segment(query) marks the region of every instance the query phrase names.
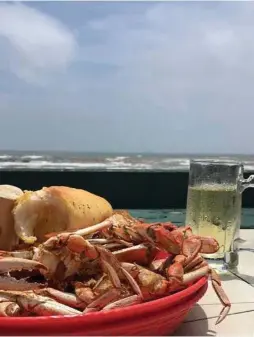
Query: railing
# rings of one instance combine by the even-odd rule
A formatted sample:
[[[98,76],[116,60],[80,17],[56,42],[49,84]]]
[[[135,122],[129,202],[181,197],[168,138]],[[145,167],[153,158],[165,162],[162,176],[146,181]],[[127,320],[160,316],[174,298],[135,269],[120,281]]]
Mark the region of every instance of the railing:
[[[56,171],[34,170],[0,170],[0,184],[10,184],[15,185],[23,189],[32,190],[40,189],[44,186],[57,185],[64,185],[84,189],[104,197],[111,202],[114,208],[141,209],[154,209],[185,208],[186,202],[188,179],[188,172],[122,172],[92,171]],[[243,194],[243,207],[254,208],[254,189],[247,189]],[[247,176],[252,173],[248,172]]]

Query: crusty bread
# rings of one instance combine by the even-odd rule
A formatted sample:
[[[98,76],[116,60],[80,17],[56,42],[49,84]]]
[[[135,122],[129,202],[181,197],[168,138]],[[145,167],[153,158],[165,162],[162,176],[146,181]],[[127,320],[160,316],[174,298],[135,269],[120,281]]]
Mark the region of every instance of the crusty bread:
[[[15,200],[19,197],[23,195],[23,191],[16,186],[8,185],[0,185],[0,249],[10,251],[18,242],[18,238],[15,232],[14,227],[14,223],[12,213],[12,208],[13,210]]]
[[[113,214],[113,210],[109,202],[103,198],[84,190],[63,186],[52,186],[50,187],[45,187],[38,191],[33,192],[27,191],[16,201],[16,205],[13,212],[15,223],[15,229],[18,236],[26,243],[34,243],[36,239],[40,242],[45,241],[45,234],[53,232],[57,232],[83,228],[91,226],[104,220]]]

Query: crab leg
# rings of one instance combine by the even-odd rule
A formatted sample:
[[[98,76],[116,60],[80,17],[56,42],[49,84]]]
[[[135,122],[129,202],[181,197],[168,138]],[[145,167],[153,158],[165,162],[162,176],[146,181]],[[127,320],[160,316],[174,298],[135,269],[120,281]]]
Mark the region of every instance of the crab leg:
[[[101,238],[92,238],[90,239],[90,238],[86,240],[89,242],[89,243],[95,245],[93,244],[103,245],[114,242],[114,240]]]
[[[20,270],[24,269],[28,270],[39,269],[43,269],[43,270],[47,269],[44,265],[39,262],[27,259],[20,258],[16,257],[0,257],[0,271],[1,273],[8,272],[12,270]]]
[[[0,276],[0,289],[3,290],[8,290],[13,291],[17,290],[18,291],[22,291],[38,289],[44,287],[45,287],[45,285],[40,283],[34,282],[28,282],[24,279],[17,279],[13,277],[5,276]]]
[[[206,266],[201,268],[183,275],[183,281],[186,285],[187,284],[192,281],[194,281],[198,279],[203,276],[208,275],[210,274],[212,285],[217,295],[223,306],[223,307],[216,322],[216,324],[218,324],[223,321],[229,312],[231,307],[231,304],[228,298],[221,285],[221,282],[218,275],[217,274],[214,269],[211,269],[208,265]]]
[[[137,295],[132,295],[114,302],[111,303],[105,306],[102,310],[103,311],[111,310],[116,308],[120,308],[130,306],[136,304],[142,303],[143,300],[142,297],[141,297]]]
[[[23,294],[22,296],[18,298],[18,302],[28,311],[32,311],[32,312],[37,314],[38,315],[48,316],[57,315],[77,315],[81,314],[80,311],[74,309],[68,306],[61,304],[58,302],[51,300],[50,300],[46,297],[33,298],[25,297]]]
[[[103,245],[104,248],[109,250],[111,251],[115,251],[113,250],[119,249],[117,250],[122,249],[126,247],[122,244],[120,243],[116,243],[116,242],[114,243],[110,243]]]
[[[142,265],[146,265],[150,263],[154,258],[158,250],[152,246],[141,244],[138,245],[126,248],[112,252],[117,258],[119,261],[124,262],[128,262],[132,263],[134,262]]]
[[[212,285],[217,295],[223,306],[223,307],[216,322],[216,324],[218,324],[223,321],[228,314],[230,310],[231,306],[231,304],[228,298],[221,285],[221,280],[220,280],[218,275],[214,269],[210,269],[210,272]]]
[[[83,313],[93,312],[94,311],[99,311],[109,303],[115,300],[120,297],[121,292],[119,289],[111,288],[103,294],[97,298],[87,306]]]
[[[205,266],[205,267],[198,269],[194,271],[189,272],[183,275],[183,283],[186,284],[187,284],[201,278],[203,276],[209,275],[210,268],[208,267],[210,266]]]
[[[114,241],[117,243],[121,244],[126,247],[132,247],[133,245],[133,243],[129,242],[126,241],[122,239],[114,238]]]
[[[81,314],[81,312],[70,307],[59,303],[47,297],[38,295],[32,292],[18,292],[16,291],[12,292],[0,291],[0,296],[2,295],[6,297],[10,301],[15,302],[21,307],[27,311],[34,313],[40,316],[63,315],[77,315]]]
[[[121,249],[128,247],[132,247],[134,245],[131,243],[127,242],[123,240],[117,239],[111,239],[97,238],[93,238],[91,239],[87,239],[88,242],[92,244],[103,245],[103,247],[109,250],[116,249],[116,248]]]
[[[149,269],[154,272],[159,272],[163,267],[166,260],[164,259],[160,259],[152,261],[150,265],[149,264]]]
[[[0,294],[0,316],[3,317],[19,316],[20,312],[21,314],[21,309],[19,305],[18,304],[14,302],[9,300],[8,297],[7,297],[3,295],[1,296]]]
[[[138,295],[139,295],[139,297],[143,299],[142,291],[141,290],[138,284],[134,278],[131,274],[131,272],[130,274],[127,269],[126,271],[122,266],[121,269],[124,275],[128,281],[134,292]]]
[[[36,294],[52,298],[58,302],[68,306],[76,308],[85,309],[86,305],[86,303],[85,303],[75,295],[71,293],[63,292],[53,288],[46,288],[34,291]]]
[[[203,256],[198,255],[198,256],[188,263],[189,264],[184,263],[184,271],[187,272],[193,270],[193,268],[194,268],[204,262],[206,261],[201,257]]]
[[[94,245],[103,245],[104,248],[109,250],[120,249],[133,245],[131,243],[127,243],[129,244],[127,245],[122,242],[120,242],[121,240],[108,239],[99,238],[95,238],[91,239],[87,239],[88,242]]]
[[[193,272],[195,270],[197,270],[201,268],[206,267],[208,265],[206,261],[204,259],[203,261],[196,265],[192,268]]]
[[[104,250],[101,250],[102,263],[107,269],[109,277],[110,278],[112,283],[115,287],[115,288],[120,289],[121,287],[121,282],[119,277],[118,276],[119,273],[120,277],[125,278],[130,285],[134,291],[134,292],[138,294],[142,297],[142,294],[138,284],[137,283],[130,273],[126,269],[122,267],[120,262],[117,260],[113,254],[108,252]],[[110,265],[111,263],[114,267],[114,268]],[[106,261],[109,260],[110,264]]]
[[[185,260],[184,264],[187,265],[195,259],[201,250],[202,244],[201,240],[197,238],[189,237],[183,241],[182,249],[182,253],[186,256],[186,260]]]
[[[116,288],[120,288],[121,286],[121,282],[116,271],[115,270],[106,260],[102,260],[102,263],[104,267],[107,271],[112,283]]]
[[[33,250],[28,250],[6,251],[0,250],[0,258],[5,257],[13,257],[17,258],[30,259],[30,261],[33,257],[33,253],[34,254]]]
[[[109,227],[113,225],[113,222],[110,216],[109,218],[98,224],[88,227],[77,230],[65,232],[55,232],[46,234],[45,237],[48,238],[54,237],[58,235],[67,234],[74,234],[82,236],[86,236],[92,234],[105,228]]]

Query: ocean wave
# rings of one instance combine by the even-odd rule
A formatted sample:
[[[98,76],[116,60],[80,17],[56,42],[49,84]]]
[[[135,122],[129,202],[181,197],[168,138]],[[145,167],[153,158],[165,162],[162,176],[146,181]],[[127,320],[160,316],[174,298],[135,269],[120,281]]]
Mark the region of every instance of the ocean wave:
[[[23,155],[25,156],[21,156],[21,160],[32,160],[30,161],[35,160],[41,159],[45,156],[37,155]]]
[[[191,159],[185,158],[166,158],[168,159],[164,159],[163,158],[162,163],[169,164],[171,167],[171,165],[184,166],[189,166],[190,160]]]
[[[130,157],[122,156],[119,156],[115,157],[110,157],[105,159],[106,161],[111,162],[123,162],[124,160],[129,158]]]
[[[20,168],[25,169],[25,168],[30,169],[106,169],[104,170],[115,169],[127,170],[134,169],[152,169],[152,166],[150,165],[139,163],[135,164],[119,162],[111,162],[110,164],[106,163],[90,162],[83,163],[77,162],[61,162],[59,163],[43,161],[39,161],[35,162],[31,162],[27,163],[21,162],[5,162],[0,164],[0,168],[6,169],[10,168],[11,169],[16,168],[16,169]]]
[[[87,155],[71,155],[67,156],[59,154],[57,155],[26,154],[17,155],[19,154],[11,155],[7,153],[0,154],[0,170],[15,169],[30,170],[87,170],[138,171],[188,171],[191,158],[178,156],[172,156],[140,155],[142,154],[134,155],[93,155],[95,156]],[[254,171],[254,160],[252,156],[247,157],[243,159],[236,156],[225,156],[211,157],[207,156],[205,157],[199,157],[194,159],[211,159],[214,161],[221,160],[238,160],[243,162],[245,171]]]

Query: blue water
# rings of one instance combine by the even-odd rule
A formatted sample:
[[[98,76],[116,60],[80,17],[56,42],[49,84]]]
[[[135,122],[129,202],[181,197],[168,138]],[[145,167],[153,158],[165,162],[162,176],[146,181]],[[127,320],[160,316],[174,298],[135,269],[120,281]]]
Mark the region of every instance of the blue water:
[[[254,155],[189,155],[185,154],[174,155],[160,154],[162,155],[150,154],[107,154],[89,153],[85,154],[79,153],[66,153],[26,152],[4,151],[0,151],[0,169],[24,169],[53,170],[57,169],[70,170],[82,170],[133,171],[188,171],[189,167],[189,160],[192,158],[196,158],[227,159],[237,160],[243,162],[245,171],[254,171]]]

